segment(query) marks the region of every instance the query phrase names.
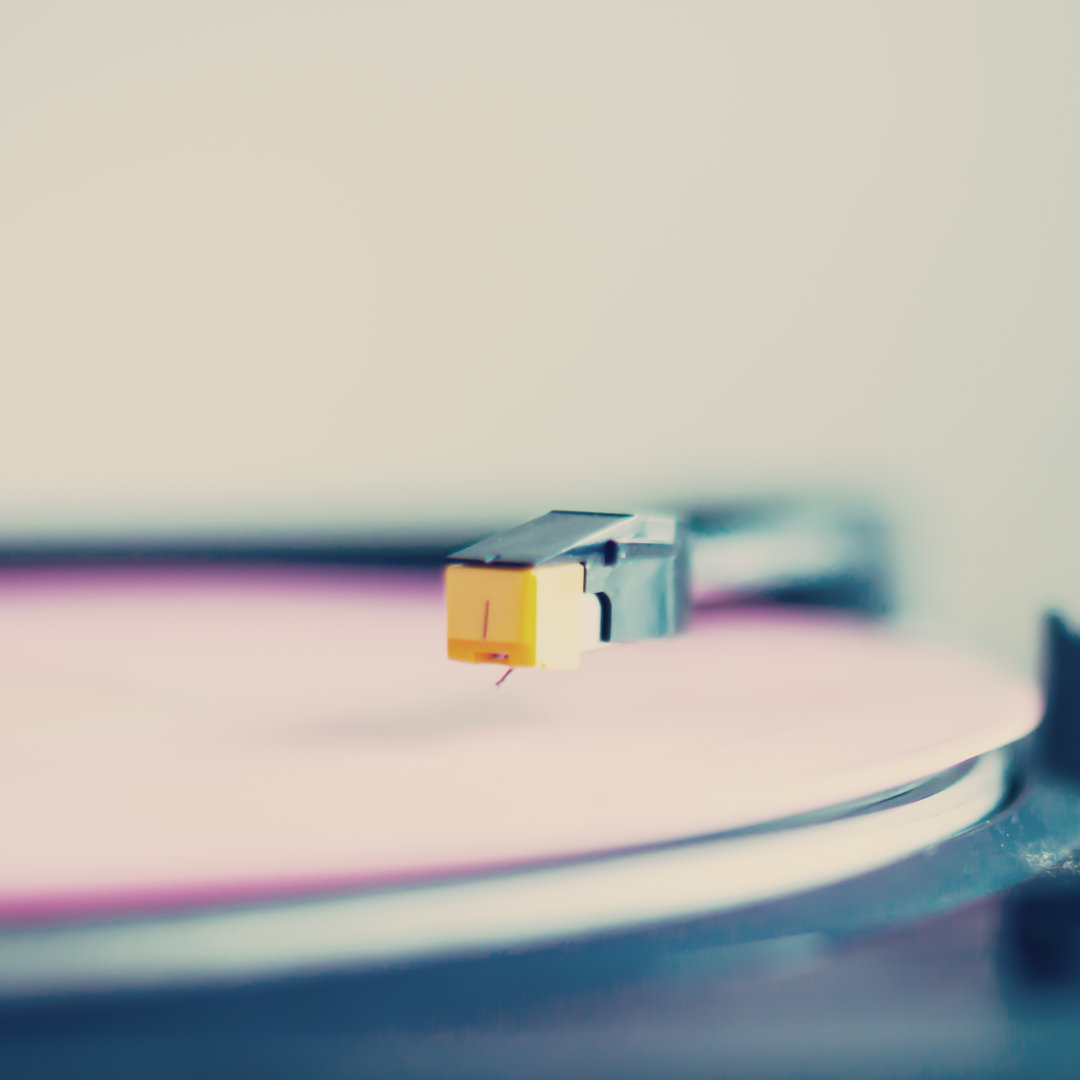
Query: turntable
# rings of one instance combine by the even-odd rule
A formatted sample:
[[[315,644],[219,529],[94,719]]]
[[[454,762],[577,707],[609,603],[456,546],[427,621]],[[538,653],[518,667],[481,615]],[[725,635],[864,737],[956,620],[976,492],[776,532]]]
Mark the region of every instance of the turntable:
[[[308,1075],[789,1075],[798,1068],[826,1075],[928,1075],[941,1044],[970,1070],[1012,1068],[1046,1047],[1013,1017],[1001,1028],[1014,987],[1033,985],[1072,933],[1067,888],[1080,835],[1076,798],[1079,643],[1060,617],[1047,620],[1047,691],[937,642],[910,638],[887,625],[887,552],[873,520],[839,508],[784,502],[682,514],[679,539],[614,514],[585,543],[558,548],[582,599],[530,600],[532,653],[494,633],[493,593],[468,592],[470,641],[452,631],[448,661],[441,556],[457,543],[413,550],[184,549],[11,556],[0,577],[5,842],[0,849],[0,1053],[20,1076],[84,1074],[147,1075],[189,1075],[194,1069]],[[923,950],[960,989],[930,1017],[919,1011],[941,988],[904,986],[904,958]],[[491,576],[538,565],[504,539],[500,554],[466,547],[453,562]],[[620,583],[611,573],[622,557],[670,559]],[[1072,1046],[1056,1026],[1045,1045]]]

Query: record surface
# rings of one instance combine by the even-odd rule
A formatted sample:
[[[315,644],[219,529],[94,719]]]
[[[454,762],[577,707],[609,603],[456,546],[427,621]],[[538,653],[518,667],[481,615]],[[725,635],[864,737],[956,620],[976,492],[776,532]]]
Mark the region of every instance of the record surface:
[[[10,923],[395,883],[569,858],[710,834],[859,799],[912,782],[1026,735],[1040,719],[1036,689],[968,659],[847,618],[769,610],[699,613],[684,636],[600,650],[573,672],[518,670],[497,690],[498,668],[447,662],[440,576],[369,570],[233,570],[26,571],[0,576],[0,815],[8,824],[0,851],[0,920]]]

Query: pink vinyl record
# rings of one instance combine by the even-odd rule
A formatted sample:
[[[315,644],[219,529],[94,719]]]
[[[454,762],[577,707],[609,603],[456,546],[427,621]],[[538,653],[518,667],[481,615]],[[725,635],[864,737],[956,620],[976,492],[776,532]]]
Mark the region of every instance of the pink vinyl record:
[[[686,635],[587,653],[579,671],[518,670],[496,690],[501,669],[447,661],[441,579],[437,574],[335,569],[9,571],[0,577],[0,818],[7,823],[0,851],[0,923],[16,923],[393,884],[581,856],[706,835],[859,799],[915,781],[1028,734],[1039,720],[1036,688],[961,655],[846,617],[769,609],[698,612]]]

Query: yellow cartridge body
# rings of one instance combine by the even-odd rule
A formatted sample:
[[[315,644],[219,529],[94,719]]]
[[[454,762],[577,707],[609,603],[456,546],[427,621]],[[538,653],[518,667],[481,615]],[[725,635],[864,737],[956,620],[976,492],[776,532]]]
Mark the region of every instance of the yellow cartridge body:
[[[585,567],[579,562],[565,562],[542,566],[510,568],[469,565],[449,565],[445,572],[448,650],[449,659],[477,663],[492,663],[510,667],[527,666],[569,669],[579,667],[581,656],[581,614]]]

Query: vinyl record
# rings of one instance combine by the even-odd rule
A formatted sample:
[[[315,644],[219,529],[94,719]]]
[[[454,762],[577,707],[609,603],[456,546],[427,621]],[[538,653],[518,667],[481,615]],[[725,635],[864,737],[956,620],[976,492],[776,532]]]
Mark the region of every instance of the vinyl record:
[[[1040,719],[1035,688],[964,657],[846,617],[766,609],[699,612],[685,636],[600,650],[573,672],[518,670],[497,689],[498,669],[448,663],[438,575],[365,570],[134,570],[7,573],[0,582],[0,815],[11,824],[0,855],[0,920],[10,925],[443,879],[684,841],[873,797],[918,781],[1023,737]]]

